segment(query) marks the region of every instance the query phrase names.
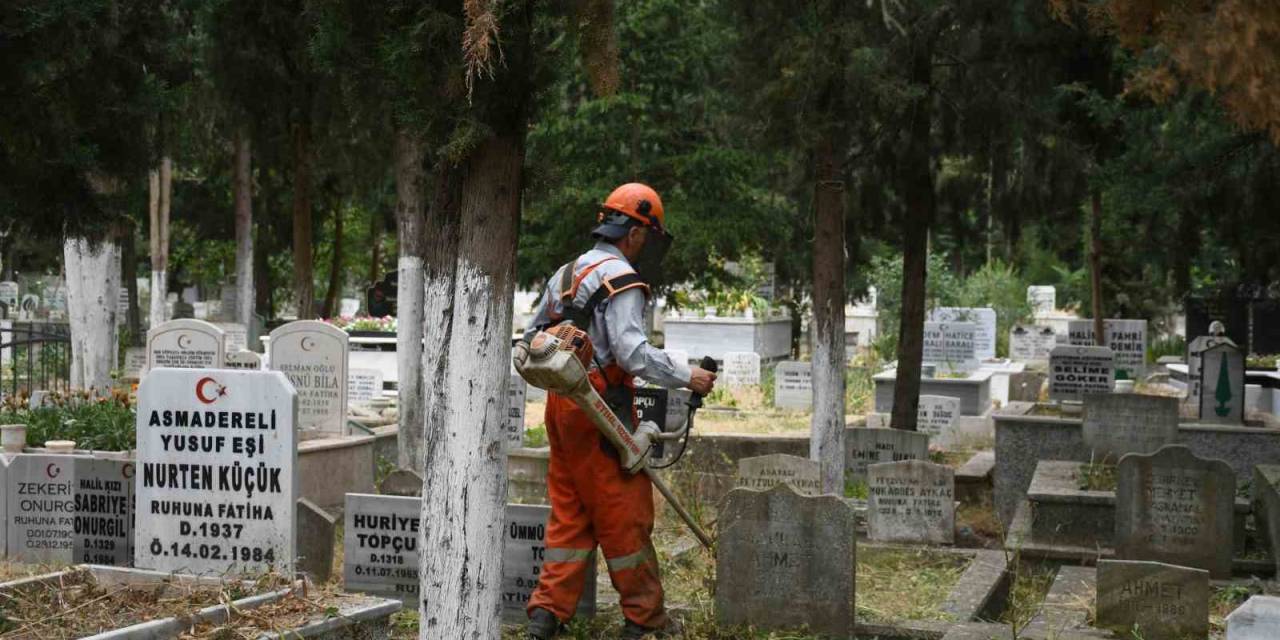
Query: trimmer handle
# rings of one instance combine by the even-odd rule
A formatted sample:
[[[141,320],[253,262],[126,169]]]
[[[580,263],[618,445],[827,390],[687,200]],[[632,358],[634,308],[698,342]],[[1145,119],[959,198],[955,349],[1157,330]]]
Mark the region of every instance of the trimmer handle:
[[[699,363],[700,368],[714,373],[718,373],[718,365],[715,359],[709,356],[704,356]],[[703,395],[696,392],[692,392],[687,403],[690,408],[691,412],[703,407]]]

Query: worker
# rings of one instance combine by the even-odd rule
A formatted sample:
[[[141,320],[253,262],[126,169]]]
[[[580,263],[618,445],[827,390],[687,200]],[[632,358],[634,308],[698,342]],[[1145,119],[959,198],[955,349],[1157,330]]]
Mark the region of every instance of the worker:
[[[552,393],[548,395],[545,418],[550,449],[547,483],[552,510],[546,533],[544,563],[537,586],[527,606],[529,639],[549,640],[574,614],[595,558],[594,549],[600,545],[625,618],[622,639],[676,637],[682,628],[665,610],[656,554],[651,539],[655,517],[651,482],[645,473],[629,474],[621,467],[617,452],[586,414],[571,399]],[[593,248],[559,269],[548,282],[532,325],[539,329],[569,321],[588,333],[595,351],[589,374],[593,386],[620,419],[634,430],[637,419],[633,402],[635,376],[667,388],[686,387],[703,396],[713,390],[715,373],[673,359],[648,342],[642,315],[652,284],[660,280],[662,260],[673,239],[664,227],[664,209],[658,194],[645,184],[629,183],[616,188],[600,207]]]

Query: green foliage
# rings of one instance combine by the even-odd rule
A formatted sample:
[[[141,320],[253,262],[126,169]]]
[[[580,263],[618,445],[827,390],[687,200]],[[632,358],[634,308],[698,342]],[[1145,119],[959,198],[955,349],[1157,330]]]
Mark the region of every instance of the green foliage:
[[[1032,310],[1026,299],[1027,283],[1011,265],[997,259],[964,277],[956,296],[960,306],[969,307],[992,307],[997,313],[996,346],[997,356],[1007,356],[1009,333],[1013,325],[1030,319]]]
[[[881,358],[890,359],[895,357],[900,324],[902,301],[902,261],[900,256],[889,253],[872,257],[869,267],[867,279],[877,289],[877,308],[879,312],[880,334],[874,346]],[[927,289],[926,298],[932,306],[957,306],[961,283],[951,271],[942,255],[932,253],[928,256],[927,271]]]
[[[1185,338],[1177,335],[1167,335],[1150,341],[1148,348],[1147,358],[1147,362],[1152,363],[1156,362],[1160,358],[1166,356],[1176,356],[1181,358],[1186,356],[1187,350],[1187,344]]]
[[[41,446],[49,440],[70,440],[76,442],[76,448],[109,451],[126,451],[136,448],[134,409],[129,406],[127,399],[113,398],[95,400],[55,397],[50,400],[54,404],[34,409],[18,408],[10,404],[0,411],[0,424],[27,424],[27,446]]]

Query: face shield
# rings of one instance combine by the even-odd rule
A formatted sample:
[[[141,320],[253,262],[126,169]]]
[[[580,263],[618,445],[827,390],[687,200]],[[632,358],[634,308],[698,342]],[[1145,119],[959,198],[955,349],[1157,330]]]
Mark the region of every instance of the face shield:
[[[638,275],[651,287],[660,286],[663,282],[663,262],[675,238],[661,226],[649,226],[645,242],[633,265]]]

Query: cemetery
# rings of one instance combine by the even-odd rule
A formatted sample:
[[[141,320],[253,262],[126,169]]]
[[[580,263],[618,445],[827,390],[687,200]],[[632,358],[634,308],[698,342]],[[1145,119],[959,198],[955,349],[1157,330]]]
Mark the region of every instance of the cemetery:
[[[1280,110],[1280,9],[1268,2],[866,0],[862,2],[610,0],[463,2],[19,0],[0,4],[0,628],[0,640],[1280,640]]]

